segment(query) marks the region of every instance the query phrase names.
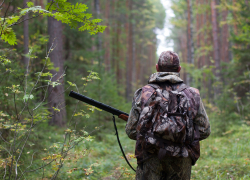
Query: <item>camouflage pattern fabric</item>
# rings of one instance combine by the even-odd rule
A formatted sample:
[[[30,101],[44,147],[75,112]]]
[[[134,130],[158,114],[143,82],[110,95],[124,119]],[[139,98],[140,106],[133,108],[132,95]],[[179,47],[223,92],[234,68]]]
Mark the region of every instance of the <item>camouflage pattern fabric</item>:
[[[210,133],[210,126],[208,118],[202,102],[198,90],[192,87],[188,88],[188,92],[187,96],[190,100],[190,108],[188,114],[189,118],[192,119],[195,124],[198,131],[194,134],[194,140],[191,144],[183,146],[179,151],[177,146],[171,145],[169,147],[173,152],[178,150],[180,157],[189,157],[189,159],[192,159],[192,165],[199,157],[200,152],[199,141],[204,139],[208,137]],[[138,133],[137,129],[140,116],[142,112],[145,103],[150,104],[153,100],[152,94],[155,89],[147,85],[142,88],[138,89],[135,93],[133,100],[132,107],[126,127],[126,132],[128,136],[132,139],[137,140],[135,154],[136,154],[138,165],[142,162],[147,162],[149,159],[158,154],[158,149],[152,149],[151,151],[145,152],[141,146],[143,141],[143,137],[137,137]],[[150,80],[149,78],[149,83],[155,83],[163,89],[169,89],[174,91],[177,89],[183,84],[183,80],[179,77],[179,73],[167,72],[159,72],[151,75]],[[168,86],[170,82],[171,86]],[[178,158],[181,159],[186,159],[184,158]]]
[[[156,73],[155,73],[150,76],[149,83],[157,83],[170,82],[174,84],[183,82],[183,80],[179,77],[180,75],[179,73],[173,72],[158,72]]]
[[[137,136],[136,155],[138,162],[142,162],[145,158],[149,157],[148,152],[152,153],[153,152],[158,151],[159,158],[163,157],[167,154],[171,156],[180,157],[188,157],[188,151],[185,147],[183,143],[189,141],[193,141],[193,124],[189,119],[187,114],[185,114],[190,106],[188,99],[182,91],[186,91],[187,86],[184,84],[179,84],[179,87],[177,91],[173,91],[172,87],[170,83],[162,83],[161,87],[155,84],[151,84],[143,87],[142,90],[141,105],[142,111],[140,115],[136,130],[137,132]],[[180,104],[177,103],[178,96],[180,100]],[[199,106],[199,102],[194,105]],[[153,98],[149,101],[148,100],[149,98]],[[178,116],[175,116],[177,112]]]
[[[140,164],[137,168],[136,173],[136,180],[189,180],[191,176],[191,171],[192,163],[191,165],[192,160],[190,158],[186,158],[166,157],[165,159],[161,160],[156,156],[154,156],[143,163],[143,168]]]

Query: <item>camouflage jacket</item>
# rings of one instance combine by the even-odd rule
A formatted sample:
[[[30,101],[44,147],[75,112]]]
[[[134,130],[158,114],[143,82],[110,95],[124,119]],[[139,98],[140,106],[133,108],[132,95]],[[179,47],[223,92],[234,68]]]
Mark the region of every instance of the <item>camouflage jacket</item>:
[[[190,94],[191,98],[191,109],[188,113],[189,116],[193,121],[199,131],[199,138],[191,144],[186,146],[182,150],[181,148],[181,153],[179,157],[186,157],[190,156],[193,161],[194,165],[200,155],[199,141],[204,139],[208,137],[210,133],[210,125],[209,120],[200,97],[199,91],[195,88],[189,87]],[[137,138],[137,127],[142,108],[147,100],[147,104],[150,104],[151,98],[146,96],[151,95],[154,90],[151,86],[146,85],[136,91],[133,98],[132,107],[126,127],[126,132],[129,137],[134,140],[137,140],[135,154],[137,158],[138,163],[142,162],[150,157],[150,153],[140,152],[140,142]],[[179,77],[179,73],[165,72],[159,72],[151,75],[149,79],[150,84],[154,83],[164,88],[171,88],[171,90],[176,90],[183,84],[183,80]],[[169,87],[163,85],[167,83],[172,85]],[[178,148],[173,146],[173,151]]]

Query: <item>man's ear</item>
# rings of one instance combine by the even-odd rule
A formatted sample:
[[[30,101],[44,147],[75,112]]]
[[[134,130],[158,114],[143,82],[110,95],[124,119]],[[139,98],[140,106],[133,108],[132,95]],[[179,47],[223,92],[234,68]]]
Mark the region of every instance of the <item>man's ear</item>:
[[[159,72],[159,68],[157,63],[156,66],[156,71]]]
[[[181,66],[179,66],[178,71],[179,73],[181,69]]]

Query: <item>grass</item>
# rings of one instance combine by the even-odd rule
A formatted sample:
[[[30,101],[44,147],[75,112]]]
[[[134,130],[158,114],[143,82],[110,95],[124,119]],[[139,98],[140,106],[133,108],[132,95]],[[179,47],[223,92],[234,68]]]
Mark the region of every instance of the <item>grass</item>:
[[[112,120],[110,122],[106,122],[107,129],[101,129],[96,133],[96,137],[94,141],[86,141],[81,143],[71,151],[66,159],[63,167],[57,179],[61,180],[68,179],[87,179],[96,180],[101,179],[106,180],[121,179],[134,179],[135,174],[128,166],[123,158],[117,142]],[[229,179],[250,179],[250,143],[249,139],[250,135],[250,127],[246,125],[234,125],[226,132],[221,136],[217,136],[213,134],[213,122],[212,125],[212,133],[209,138],[201,142],[201,156],[196,165],[192,169],[192,180],[211,179],[216,179],[220,180]],[[53,152],[53,150],[48,148],[58,141],[62,141],[64,133],[63,131],[56,128],[43,125],[42,127],[38,127],[35,133],[37,134],[33,140],[37,149],[40,148],[40,152],[33,163],[32,169],[43,164],[41,158]],[[118,121],[117,125],[119,130],[120,139],[127,157],[130,159],[132,166],[136,168],[136,160],[132,156],[134,152],[135,141],[129,139],[124,131],[125,125],[124,121],[116,120]],[[56,169],[56,162],[51,165],[46,167],[44,174],[49,179]],[[26,175],[25,179],[41,179],[42,175],[42,169]],[[30,149],[29,152],[25,152],[25,157],[28,159],[35,150]],[[44,128],[46,128],[46,133],[44,133]],[[46,146],[48,149],[44,150]]]
[[[250,127],[244,124],[240,126],[233,126],[229,131],[225,132],[223,136],[217,137],[212,135],[207,139],[201,142],[201,157],[197,163],[192,169],[192,179],[219,179],[217,180],[226,179],[250,179],[250,143],[249,139],[250,135]]]

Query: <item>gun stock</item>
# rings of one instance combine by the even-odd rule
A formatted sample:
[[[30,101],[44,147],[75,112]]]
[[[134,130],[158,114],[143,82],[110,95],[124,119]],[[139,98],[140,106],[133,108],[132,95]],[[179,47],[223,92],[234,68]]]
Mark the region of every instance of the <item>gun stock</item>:
[[[125,120],[123,121],[127,121],[129,116],[130,115],[124,112],[114,108],[110,106],[97,101],[81,94],[77,93],[73,91],[72,90],[69,94],[69,96],[74,98],[91,105],[108,112],[119,117],[119,118]]]

